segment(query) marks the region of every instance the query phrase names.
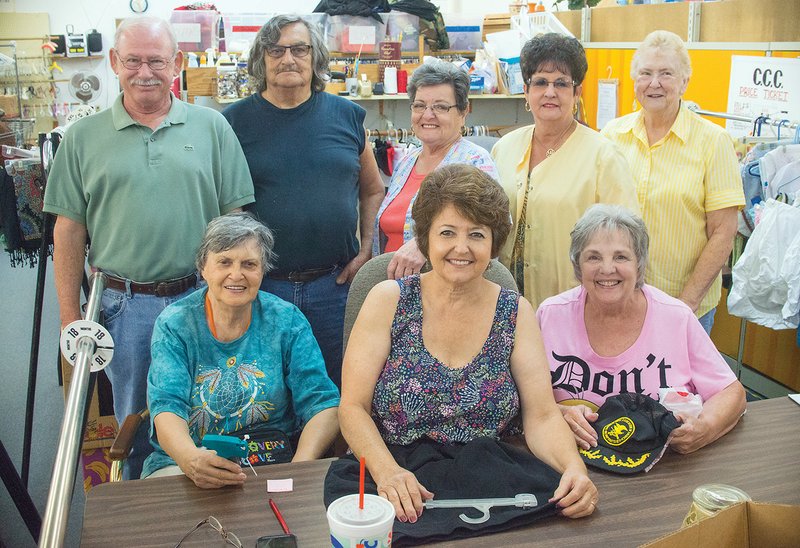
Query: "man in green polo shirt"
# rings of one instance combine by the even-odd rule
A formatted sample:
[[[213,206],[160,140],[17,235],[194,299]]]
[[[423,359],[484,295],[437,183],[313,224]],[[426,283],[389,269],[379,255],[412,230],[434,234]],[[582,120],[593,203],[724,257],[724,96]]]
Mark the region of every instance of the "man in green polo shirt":
[[[69,128],[56,154],[46,190],[44,210],[57,216],[54,232],[55,279],[62,327],[81,317],[80,294],[87,241],[91,241],[88,258],[91,267],[106,272],[108,279],[102,301],[105,323],[115,342],[114,358],[106,370],[112,384],[116,419],[120,421],[146,407],[146,382],[150,359],[150,339],[155,319],[163,308],[196,288],[194,257],[208,220],[252,202],[254,191],[247,164],[238,140],[225,119],[214,110],[184,103],[173,97],[169,87],[182,68],[183,58],[169,24],[160,19],[144,17],[125,19],[118,28],[109,59],[123,90],[110,109],[80,120]],[[151,452],[146,430],[141,428],[124,471],[124,478],[138,478],[144,458]]]

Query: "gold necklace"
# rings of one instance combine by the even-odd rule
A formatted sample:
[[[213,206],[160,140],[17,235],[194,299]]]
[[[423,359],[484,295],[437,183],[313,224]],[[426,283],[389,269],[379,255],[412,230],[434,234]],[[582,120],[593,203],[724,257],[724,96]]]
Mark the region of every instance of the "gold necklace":
[[[569,131],[576,123],[574,119],[567,127],[559,136],[555,142],[555,146],[546,149],[545,156],[549,157],[555,153],[562,144],[562,140]],[[533,135],[533,141],[539,143],[542,147],[546,147],[543,142],[535,137],[535,128],[534,126]]]

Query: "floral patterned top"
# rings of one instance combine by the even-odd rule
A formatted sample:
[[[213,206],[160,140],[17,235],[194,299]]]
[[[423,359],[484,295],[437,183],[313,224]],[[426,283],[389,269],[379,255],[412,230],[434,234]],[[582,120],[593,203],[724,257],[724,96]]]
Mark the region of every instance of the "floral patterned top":
[[[519,294],[501,287],[490,333],[480,352],[464,368],[450,368],[428,353],[422,337],[422,304],[419,274],[399,279],[400,296],[391,329],[391,350],[375,388],[372,405],[372,415],[386,444],[406,445],[426,437],[442,443],[465,443],[479,437],[498,438],[520,434],[519,397],[510,369],[510,358],[514,342]]]

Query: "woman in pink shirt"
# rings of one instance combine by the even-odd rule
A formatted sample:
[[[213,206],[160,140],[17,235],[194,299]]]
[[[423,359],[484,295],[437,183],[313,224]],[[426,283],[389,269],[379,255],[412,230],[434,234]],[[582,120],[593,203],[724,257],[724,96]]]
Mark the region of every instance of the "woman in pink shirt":
[[[596,409],[609,397],[624,392],[642,393],[658,401],[661,388],[680,388],[699,395],[705,403],[698,417],[678,416],[683,424],[673,432],[670,446],[678,452],[690,453],[714,441],[734,427],[745,408],[745,392],[688,305],[643,282],[650,239],[642,219],[620,206],[598,204],[588,208],[571,233],[570,257],[577,278],[581,285],[544,301],[537,312],[551,373],[554,396],[579,445],[584,449],[596,446],[596,434],[590,423],[597,419]]]

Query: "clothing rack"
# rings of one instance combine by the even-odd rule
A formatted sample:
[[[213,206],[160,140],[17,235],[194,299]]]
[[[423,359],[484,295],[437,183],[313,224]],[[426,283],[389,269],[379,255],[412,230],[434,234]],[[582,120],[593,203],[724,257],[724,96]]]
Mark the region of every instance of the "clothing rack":
[[[760,135],[762,126],[765,125],[788,129],[800,133],[800,122],[786,119],[777,119],[763,114],[754,118],[725,112],[718,112],[703,110],[695,103],[688,102],[687,109],[700,115],[726,119],[748,123],[753,125],[754,135]],[[740,318],[740,331],[737,352],[735,373],[737,378],[741,378],[741,371],[743,363],[743,356],[745,343],[747,322],[746,318]]]
[[[381,137],[397,138],[405,141],[408,137],[413,136],[413,131],[405,128],[391,128],[386,130],[372,129],[367,129],[368,138]],[[492,126],[478,125],[476,126],[465,126],[462,130],[462,136],[478,136],[482,135],[487,136],[493,134],[499,135],[499,132],[506,129],[511,126]]]
[[[765,125],[792,130],[797,130],[800,126],[800,121],[791,121],[787,119],[778,119],[763,114],[754,118],[749,116],[738,115],[725,112],[714,112],[701,109],[697,104],[689,102],[687,106],[688,109],[700,115],[715,117],[748,123],[753,125],[754,129],[759,133],[762,126]]]

